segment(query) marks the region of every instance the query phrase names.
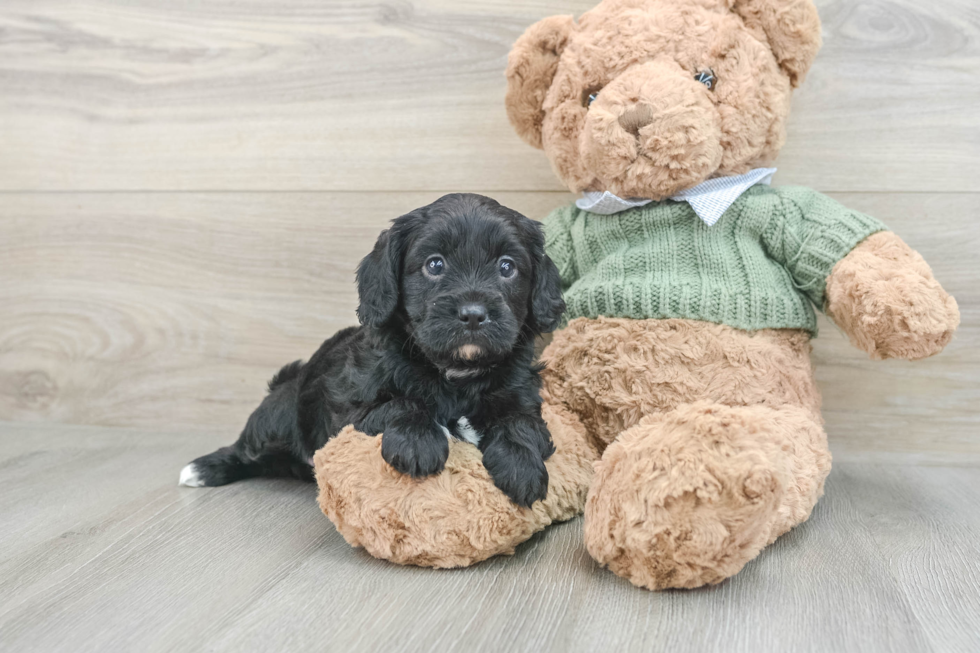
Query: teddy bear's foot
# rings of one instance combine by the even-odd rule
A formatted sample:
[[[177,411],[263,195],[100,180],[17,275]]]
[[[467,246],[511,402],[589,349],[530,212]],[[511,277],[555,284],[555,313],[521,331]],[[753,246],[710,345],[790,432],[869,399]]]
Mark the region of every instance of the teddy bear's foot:
[[[545,404],[541,410],[557,450],[546,463],[550,478],[546,499],[535,502],[531,509],[516,506],[495,486],[482,463],[480,451],[470,444],[453,441],[443,473],[415,480],[392,469],[381,457],[382,436],[370,437],[348,426],[314,456],[320,506],[349,544],[365,548],[373,556],[397,563],[442,568],[467,566],[495,555],[513,553],[516,546],[552,523],[569,519],[582,512],[592,475],[592,465],[597,457],[578,418],[566,409]]]
[[[647,416],[608,447],[596,468],[585,511],[585,541],[591,555],[599,562],[636,585],[651,589],[690,588],[719,582],[737,573],[766,546],[787,530],[806,520],[823,490],[823,483],[830,469],[830,456],[823,430],[808,410],[791,406],[727,406],[699,401],[665,413]]]

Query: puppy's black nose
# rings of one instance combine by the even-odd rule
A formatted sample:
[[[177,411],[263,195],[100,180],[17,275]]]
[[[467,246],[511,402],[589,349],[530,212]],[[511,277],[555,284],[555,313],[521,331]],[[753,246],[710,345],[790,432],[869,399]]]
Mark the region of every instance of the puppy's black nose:
[[[479,329],[487,319],[487,308],[481,304],[471,303],[463,306],[459,309],[459,318],[461,322],[466,323],[467,327],[472,330]]]

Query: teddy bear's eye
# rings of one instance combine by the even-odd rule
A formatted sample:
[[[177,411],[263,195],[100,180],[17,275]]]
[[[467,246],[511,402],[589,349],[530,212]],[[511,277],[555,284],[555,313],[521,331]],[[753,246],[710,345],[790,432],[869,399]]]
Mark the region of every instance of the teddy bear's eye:
[[[705,69],[695,74],[695,80],[705,85],[708,89],[713,91],[717,80],[712,70],[710,69]]]
[[[583,92],[582,98],[582,102],[583,106],[587,108],[596,100],[598,95],[601,90],[601,87],[591,87]]]

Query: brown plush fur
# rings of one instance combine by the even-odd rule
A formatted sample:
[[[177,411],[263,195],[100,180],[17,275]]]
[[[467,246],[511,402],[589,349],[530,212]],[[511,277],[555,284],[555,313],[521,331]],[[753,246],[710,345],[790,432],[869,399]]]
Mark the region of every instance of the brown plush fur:
[[[816,8],[811,2],[804,0],[728,0],[728,3],[743,20],[746,26],[759,41],[768,43],[781,68],[788,76],[794,89],[799,86],[813,62],[821,46],[820,21]]]
[[[506,107],[511,120],[521,137],[537,148],[542,148],[541,132],[544,115],[543,107],[545,96],[551,85],[565,42],[573,23],[572,16],[553,16],[542,20],[531,27],[523,37],[529,45],[525,48],[511,50],[508,63],[508,85]]]
[[[585,543],[593,558],[633,583],[650,589],[690,588],[721,581],[733,575],[777,537],[808,518],[822,490],[831,462],[824,431],[806,410],[796,407],[738,406],[700,402],[684,405],[668,413],[649,416],[620,436],[606,451],[598,467],[585,511]]]
[[[803,79],[820,45],[820,21],[811,2],[797,0],[605,0],[574,23],[569,17],[549,17],[530,28],[516,44],[509,58],[507,106],[509,116],[518,134],[535,147],[543,147],[559,177],[574,191],[605,189],[624,197],[666,198],[711,176],[738,174],[771,162],[784,142],[784,121],[788,114],[791,88]],[[640,107],[651,115],[646,125],[633,130],[622,128],[618,119]],[[712,91],[694,79],[695,74],[710,68],[718,80]],[[592,92],[598,93],[590,109],[586,100]]]
[[[557,450],[546,463],[550,477],[548,497],[528,509],[514,505],[494,484],[484,468],[479,450],[468,443],[452,442],[444,473],[419,480],[400,474],[387,465],[379,453],[383,436],[371,437],[348,427],[315,454],[314,461],[321,508],[350,545],[364,547],[371,555],[397,563],[442,568],[467,566],[498,554],[513,554],[515,546],[554,522],[567,520],[582,512],[597,452],[587,444],[582,424],[565,408],[545,406],[543,412]]]
[[[543,354],[546,401],[571,407],[578,415],[601,455],[586,507],[585,542],[594,558],[631,582],[652,589],[692,587],[721,581],[737,572],[775,538],[808,518],[830,469],[830,457],[819,411],[820,399],[811,370],[809,333],[789,330],[764,330],[751,333],[721,325],[685,320],[579,319],[557,334]],[[871,235],[836,265],[827,282],[827,312],[857,345],[877,358],[896,357],[915,359],[938,353],[950,339],[960,319],[955,301],[938,285],[925,261],[891,232]]]
[[[545,351],[545,400],[576,412],[601,457],[586,506],[585,541],[594,558],[637,585],[654,589],[714,584],[734,574],[779,535],[809,517],[831,465],[811,369],[809,334],[793,331],[746,332],[724,326],[684,320],[598,319],[574,319]],[[548,19],[528,30],[515,46],[510,59],[508,113],[520,136],[547,153],[557,174],[573,191],[608,190],[620,196],[661,200],[711,177],[738,174],[770,162],[782,147],[792,88],[799,86],[820,47],[820,22],[810,0],[605,0],[577,21]],[[956,303],[936,282],[924,260],[892,233],[879,233],[865,240],[836,265],[827,281],[825,310],[859,347],[877,358],[919,358],[937,353],[948,343],[959,321]],[[710,69],[716,80],[711,90],[694,78],[696,73]]]
[[[444,474],[418,482],[397,474],[381,460],[379,440],[347,429],[320,451],[315,460],[321,507],[351,544],[394,562],[440,567],[464,566],[513,549],[537,530],[586,508],[585,542],[594,558],[637,585],[655,589],[716,583],[734,574],[778,536],[808,518],[831,466],[810,361],[809,334],[799,331],[767,330],[751,333],[720,325],[686,320],[583,319],[573,320],[544,351],[544,411],[558,451],[549,462],[549,496],[530,510],[513,506],[492,484],[474,447],[454,442]],[[792,88],[801,83],[820,45],[819,18],[810,0],[605,0],[577,21],[565,15],[542,20],[523,35],[509,57],[507,112],[519,135],[546,151],[558,175],[573,190],[609,190],[619,195],[661,199],[713,176],[738,174],[771,161],[782,147]],[[960,321],[955,301],[937,284],[924,260],[893,234],[880,233],[865,240],[835,266],[826,284],[826,311],[859,347],[876,358],[920,358],[940,351]],[[711,91],[693,77],[709,67],[718,79]]]
[[[950,341],[959,323],[959,311],[955,299],[945,292],[922,257],[893,233],[883,232],[869,237],[836,265],[828,280],[826,292],[827,303],[826,311],[849,336],[853,345],[870,354],[873,359],[900,358],[914,361],[939,353]]]
[[[762,405],[776,407],[788,404],[805,408],[818,421],[820,398],[812,376],[809,334],[795,330],[767,330],[749,333],[725,326],[689,320],[635,320],[623,318],[601,318],[594,320],[578,318],[557,334],[542,356],[545,400],[574,408],[600,451],[647,415],[668,412],[683,405],[705,399],[732,406]]]
[[[634,583],[653,589],[696,586],[718,582],[737,572],[767,544],[808,517],[821,493],[831,458],[819,414],[820,399],[811,370],[809,335],[796,330],[768,330],[749,333],[721,325],[685,320],[579,319],[557,334],[544,354],[548,400],[575,408],[602,453],[586,506],[585,542],[593,558]]]

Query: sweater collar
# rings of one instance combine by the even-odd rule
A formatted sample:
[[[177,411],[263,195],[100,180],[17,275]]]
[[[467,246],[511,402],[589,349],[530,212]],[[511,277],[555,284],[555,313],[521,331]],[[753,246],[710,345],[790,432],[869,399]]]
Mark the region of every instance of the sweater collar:
[[[769,185],[776,170],[775,168],[757,168],[741,175],[713,178],[670,197],[672,201],[688,202],[697,215],[709,226],[714,225],[731,205],[752,186],[759,184]],[[623,199],[608,191],[583,193],[583,197],[576,201],[576,206],[580,209],[602,215],[610,215],[626,210],[643,206],[654,201],[647,199]]]

